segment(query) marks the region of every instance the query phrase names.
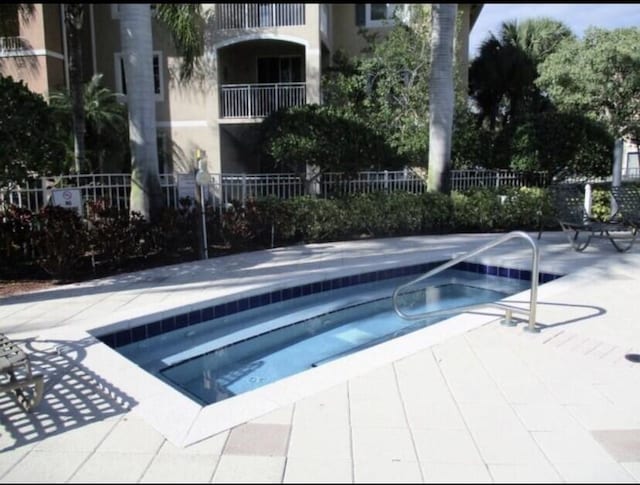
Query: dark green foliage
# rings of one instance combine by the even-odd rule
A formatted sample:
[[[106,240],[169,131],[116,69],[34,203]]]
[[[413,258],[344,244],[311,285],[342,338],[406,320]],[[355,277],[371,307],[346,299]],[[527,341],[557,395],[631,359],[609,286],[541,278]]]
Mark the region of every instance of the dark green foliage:
[[[568,113],[553,111],[548,111],[531,116],[515,130],[512,141],[512,156],[510,165],[513,170],[526,171],[547,170],[551,176],[562,174],[596,177],[609,175],[611,171],[611,162],[613,155],[613,138],[603,125],[578,113]]]
[[[518,230],[536,230],[540,227],[555,227],[545,189],[522,188],[499,191],[482,188],[449,195],[429,192],[418,195],[401,191],[389,193],[375,192],[328,199],[304,196],[281,200],[272,197],[247,200],[244,206],[236,201],[220,215],[209,206],[206,211],[209,248],[223,244],[229,251],[242,251],[302,243],[457,232],[482,232]],[[36,215],[10,208],[3,213],[2,251],[5,257],[20,253],[25,261],[34,258],[52,276],[65,279],[97,273],[109,273],[152,264],[156,260],[194,259],[201,236],[197,229],[199,214],[190,199],[183,199],[179,209],[165,208],[158,225],[149,224],[136,214],[131,215],[106,207],[102,200],[87,204],[88,220],[83,220],[72,210],[59,207],[47,207]]]
[[[111,207],[106,207],[98,202],[91,205],[91,212],[89,242],[92,251],[100,255],[100,259],[108,266],[114,268],[122,267],[127,259],[141,256],[145,257],[156,251],[152,226],[138,213],[131,213]]]
[[[36,172],[39,176],[64,173],[68,168],[64,165],[65,155],[65,147],[61,141],[64,137],[59,130],[53,110],[48,106],[43,97],[30,91],[23,81],[15,82],[12,78],[0,75],[0,187],[22,182],[28,177],[29,172]]]
[[[31,226],[33,219],[33,214],[28,209],[20,208],[16,206],[10,205],[6,209],[0,218],[0,260],[4,264],[18,261],[27,260],[33,256],[32,251],[32,243],[31,239],[32,235]]]
[[[307,164],[318,166],[321,172],[337,172],[354,173],[361,170],[372,170],[395,169],[402,167],[406,160],[397,155],[381,134],[347,111],[328,106],[304,105],[304,106],[273,112],[262,124],[262,142],[264,161],[267,165],[272,164],[279,169],[303,173]]]
[[[83,220],[74,210],[56,206],[45,206],[34,218],[32,227],[34,244],[39,264],[44,270],[55,278],[63,279],[69,279],[81,272],[81,263],[90,246],[87,225]]]

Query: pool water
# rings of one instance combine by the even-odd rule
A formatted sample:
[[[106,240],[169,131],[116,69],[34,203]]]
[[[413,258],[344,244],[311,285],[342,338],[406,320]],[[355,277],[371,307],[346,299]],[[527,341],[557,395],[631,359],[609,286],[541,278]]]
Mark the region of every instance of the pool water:
[[[391,297],[394,288],[416,276],[389,279],[310,295],[240,312],[160,335],[117,348],[119,352],[150,372],[202,404],[211,404],[251,390],[433,324],[455,314],[408,321],[394,313]],[[449,269],[400,295],[399,304],[407,314],[466,306],[472,304],[493,302],[529,288],[529,281]]]

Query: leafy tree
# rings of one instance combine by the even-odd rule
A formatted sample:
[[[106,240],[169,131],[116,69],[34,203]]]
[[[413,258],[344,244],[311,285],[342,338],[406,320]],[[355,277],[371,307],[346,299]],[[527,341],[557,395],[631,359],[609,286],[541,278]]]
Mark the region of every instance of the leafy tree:
[[[543,113],[534,113],[524,122],[517,127],[511,140],[511,169],[525,171],[547,170],[551,176],[574,175],[578,174],[589,177],[609,175],[612,156],[613,138],[602,124],[577,113],[567,113],[555,111],[548,111]]]
[[[533,111],[538,112],[548,109],[549,105],[541,94],[535,82],[538,76],[538,65],[557,49],[563,40],[574,38],[571,30],[561,22],[545,17],[526,20],[520,23],[514,20],[502,23],[498,37],[492,34],[481,44],[479,54],[470,64],[469,73],[470,94],[479,112],[479,121],[486,121],[490,129],[503,128],[519,116],[523,116]]]
[[[632,134],[637,138],[640,133],[640,46],[640,29],[636,27],[608,30],[591,27],[585,32],[583,40],[574,39],[564,43],[540,65],[540,76],[536,82],[557,106],[564,111],[580,112],[604,123],[614,137],[619,138]]]
[[[367,169],[375,170],[400,168],[406,163],[406,159],[399,157],[382,136],[350,111],[331,106],[306,105],[274,112],[262,123],[261,129],[264,163],[272,163],[276,168],[294,171],[299,174],[304,174],[307,163],[319,168],[318,174],[335,171],[344,172],[348,174]]]
[[[64,137],[56,121],[55,112],[46,102],[42,96],[31,91],[23,81],[16,82],[10,77],[0,76],[0,186],[8,187],[26,180],[30,173],[37,173],[43,175],[58,174],[69,170],[64,164],[65,147],[60,140]]]
[[[430,53],[430,6],[417,4],[412,6],[411,20],[410,24],[400,23],[395,24],[383,38],[364,30],[360,31],[367,43],[361,55],[351,60],[339,52],[333,57],[333,64],[323,79],[323,91],[326,103],[351,112],[373,130],[378,132],[387,139],[387,143],[412,165],[424,165],[427,153],[429,130],[428,126]]]
[[[117,99],[115,93],[103,86],[103,74],[97,74],[84,86],[83,101],[83,109],[86,115],[87,137],[87,158],[91,171],[104,172],[106,160],[123,160],[127,147],[121,142],[128,137],[128,131],[126,109]],[[60,121],[70,126],[69,121],[72,117],[72,104],[70,96],[67,92],[53,92],[50,96],[50,104],[57,110]]]
[[[16,4],[4,3],[0,3],[0,35],[5,36],[16,36],[19,29],[19,22],[21,21],[25,24],[29,24],[35,13],[35,5],[28,3]]]

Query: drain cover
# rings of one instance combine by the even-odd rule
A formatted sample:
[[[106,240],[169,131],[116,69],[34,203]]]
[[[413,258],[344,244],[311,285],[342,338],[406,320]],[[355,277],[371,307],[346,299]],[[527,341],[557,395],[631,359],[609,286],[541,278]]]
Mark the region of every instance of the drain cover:
[[[640,354],[626,354],[625,357],[628,360],[635,363],[640,363]]]

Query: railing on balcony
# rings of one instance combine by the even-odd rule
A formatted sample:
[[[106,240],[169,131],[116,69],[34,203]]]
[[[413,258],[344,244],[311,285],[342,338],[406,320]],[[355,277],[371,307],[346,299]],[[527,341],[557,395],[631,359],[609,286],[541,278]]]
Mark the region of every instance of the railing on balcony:
[[[220,114],[222,118],[262,118],[279,109],[294,106],[300,106],[306,104],[306,86],[304,82],[297,83],[257,84],[237,84],[221,86],[220,95]]]
[[[305,4],[301,3],[293,3],[289,4],[283,3],[246,3],[230,4],[218,3],[215,8],[217,23],[217,28],[221,30],[230,29],[246,29],[266,27],[273,27],[303,25],[305,24]]]
[[[21,37],[12,36],[14,37],[0,37],[0,51],[15,51],[19,50],[24,49],[27,44],[25,40]]]

